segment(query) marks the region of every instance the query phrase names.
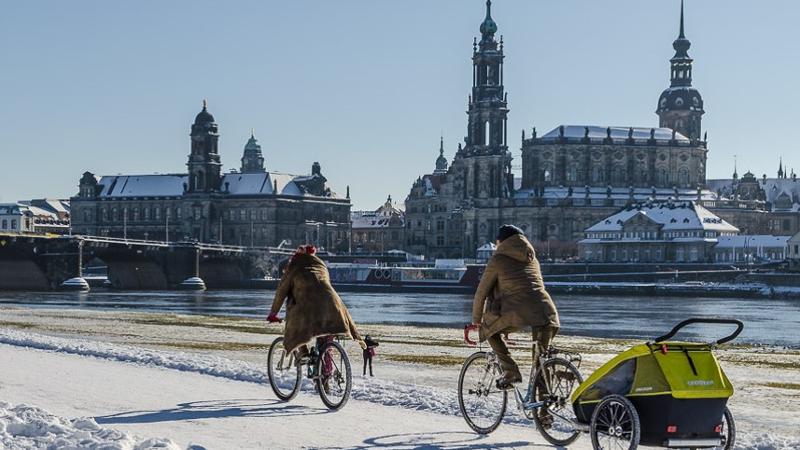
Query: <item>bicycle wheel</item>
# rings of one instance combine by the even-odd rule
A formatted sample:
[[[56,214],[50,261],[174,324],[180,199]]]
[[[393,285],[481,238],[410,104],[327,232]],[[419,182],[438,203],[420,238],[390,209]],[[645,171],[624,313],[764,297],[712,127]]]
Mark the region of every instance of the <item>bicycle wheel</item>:
[[[639,443],[641,430],[639,417],[632,403],[625,397],[618,395],[611,395],[604,398],[597,406],[592,416],[590,432],[593,448],[609,450],[616,449],[635,450]]]
[[[575,429],[576,417],[570,401],[571,396],[574,391],[583,381],[578,369],[568,360],[561,358],[552,358],[545,361],[542,366],[534,375],[534,392],[533,401],[545,401],[545,405],[534,411],[533,419],[540,434],[551,444],[559,446],[565,446],[573,442],[580,436],[579,431]]]
[[[728,408],[726,407],[724,411],[722,426],[720,433],[721,437],[721,445],[713,448],[716,450],[730,450],[734,448],[736,431],[735,423],[732,414]]]
[[[352,385],[352,375],[350,362],[348,357],[342,346],[337,342],[332,341],[325,344],[321,349],[316,364],[316,373],[320,375],[315,380],[318,392],[323,402],[329,409],[338,410],[346,404],[350,396]]]
[[[284,401],[288,401],[294,398],[299,391],[302,377],[302,366],[295,366],[295,359],[294,354],[287,352],[283,346],[284,337],[278,337],[273,342],[270,347],[268,355],[268,376],[271,387],[277,397]]]
[[[500,424],[506,411],[508,391],[498,389],[496,385],[496,378],[502,374],[502,370],[496,360],[490,357],[488,352],[476,352],[467,358],[462,367],[458,381],[458,397],[459,407],[466,422],[476,433],[487,434],[495,430]]]

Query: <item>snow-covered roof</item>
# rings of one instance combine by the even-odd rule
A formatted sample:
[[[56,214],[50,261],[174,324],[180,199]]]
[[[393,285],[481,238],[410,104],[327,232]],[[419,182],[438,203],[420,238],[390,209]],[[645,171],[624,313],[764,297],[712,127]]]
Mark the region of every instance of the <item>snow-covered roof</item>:
[[[266,172],[264,173],[233,173],[225,174],[222,181],[222,189],[233,195],[249,195],[266,194],[270,195],[275,194],[275,188],[277,184],[277,193],[283,195],[298,196],[302,195],[300,191],[293,181],[299,177],[292,175],[273,172]]]
[[[188,181],[188,174],[155,174],[153,175],[126,175],[102,176],[99,182],[101,188],[99,197],[172,197],[184,195],[184,186]],[[221,185],[222,191],[234,195],[272,195],[276,186],[278,195],[295,196],[304,196],[303,192],[296,183],[309,180],[314,177],[292,175],[274,172],[263,173],[230,173],[223,176]],[[329,189],[330,197],[341,198],[335,191]]]
[[[102,176],[98,184],[101,186],[99,197],[166,197],[181,196],[184,191],[184,185],[188,180],[188,174],[157,174],[153,175],[128,175]]]
[[[568,139],[582,139],[586,137],[593,140],[602,140],[608,137],[608,130],[610,129],[612,139],[619,143],[631,137],[635,140],[644,142],[651,139],[651,130],[655,140],[665,142],[673,139],[673,130],[668,128],[623,127],[608,127],[576,125],[562,125],[552,130],[539,138],[540,142],[554,141],[560,137],[560,130],[563,126],[564,132],[564,137]],[[675,132],[675,140],[680,143],[689,144],[690,140],[680,133]],[[585,134],[588,128],[588,136]],[[632,135],[630,135],[632,129]]]
[[[758,186],[764,190],[766,197],[766,201],[770,202],[773,211],[777,210],[797,212],[800,211],[800,180],[788,178],[767,178],[766,181],[761,177],[758,181]],[[734,180],[730,179],[716,179],[707,181],[707,185],[708,189],[716,193],[718,192],[720,197],[727,199],[732,199],[735,188]],[[788,208],[782,208],[783,201],[777,201],[782,198],[788,200],[792,205]]]
[[[634,204],[616,213],[588,228],[585,232],[621,231],[625,223],[636,215],[643,215],[653,221],[662,225],[662,231],[689,230],[698,230],[731,233],[738,233],[738,229],[701,206],[693,202],[687,201],[676,201],[672,202],[658,202],[638,204]]]

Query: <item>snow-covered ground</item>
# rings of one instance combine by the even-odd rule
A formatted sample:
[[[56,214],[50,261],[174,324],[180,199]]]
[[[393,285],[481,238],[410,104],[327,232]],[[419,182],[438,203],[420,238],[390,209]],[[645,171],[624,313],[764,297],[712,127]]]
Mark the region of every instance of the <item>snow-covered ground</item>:
[[[0,308],[0,449],[190,449],[195,450],[289,448],[505,449],[549,447],[532,425],[512,410],[499,430],[484,438],[473,433],[459,415],[455,389],[460,362],[475,349],[462,345],[460,330],[393,326],[361,325],[362,332],[369,332],[381,342],[375,361],[375,377],[362,377],[360,351],[354,343],[347,344],[355,373],[352,399],[340,412],[329,412],[307,383],[299,396],[287,404],[276,399],[267,384],[264,360],[268,345],[280,331],[256,320],[113,312]],[[720,351],[719,358],[737,390],[729,404],[737,422],[737,448],[770,449],[800,449],[800,351],[774,348],[734,348]],[[582,352],[584,376],[634,342],[558,336],[557,344]],[[592,448],[587,435],[569,448]],[[530,347],[521,334],[520,347]],[[522,350],[518,360],[529,361]]]

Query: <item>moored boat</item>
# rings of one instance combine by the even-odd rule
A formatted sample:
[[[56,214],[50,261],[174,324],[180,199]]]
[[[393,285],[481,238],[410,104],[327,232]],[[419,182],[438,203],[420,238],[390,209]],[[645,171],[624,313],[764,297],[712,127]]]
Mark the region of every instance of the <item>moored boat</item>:
[[[399,263],[391,265],[374,262],[348,263],[340,263],[328,262],[328,268],[332,285],[338,290],[385,292],[454,292],[473,293],[479,282],[485,266],[481,264],[467,264],[462,260],[438,260],[434,263]]]

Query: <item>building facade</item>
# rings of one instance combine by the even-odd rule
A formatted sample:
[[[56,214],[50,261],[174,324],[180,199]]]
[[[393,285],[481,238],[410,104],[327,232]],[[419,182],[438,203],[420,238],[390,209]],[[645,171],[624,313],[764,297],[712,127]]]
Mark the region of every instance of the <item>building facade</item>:
[[[433,258],[471,258],[479,246],[493,241],[497,228],[504,223],[515,223],[524,230],[541,254],[556,260],[577,257],[577,243],[585,229],[628,204],[664,200],[714,201],[717,194],[705,189],[707,146],[701,127],[704,100],[692,85],[692,59],[688,56],[689,42],[684,35],[683,12],[681,7],[679,38],[672,44],[676,54],[670,61],[670,86],[662,92],[657,105],[659,127],[627,127],[562,125],[541,136],[534,130],[529,138],[522,132],[521,178],[515,179],[507,139],[508,102],[503,83],[503,40],[496,41],[497,25],[491,17],[491,1],[487,0],[485,18],[480,27],[481,38],[473,43],[472,91],[468,103],[467,135],[448,168],[441,149],[435,172],[420,177],[414,182],[406,201],[406,250]]]
[[[714,248],[720,239],[736,236],[739,230],[696,203],[689,201],[667,201],[631,204],[614,214],[593,225],[586,230],[586,238],[578,243],[581,259],[586,261],[612,263],[619,262],[636,262],[649,263],[672,262],[711,262],[715,260]]]
[[[312,163],[310,175],[299,176],[266,170],[260,146],[252,133],[245,147],[240,169],[223,174],[218,145],[220,128],[204,103],[203,110],[196,116],[190,135],[190,152],[185,173],[157,175],[122,175],[100,176],[87,172],[80,178],[78,195],[71,198],[73,233],[80,234],[166,241],[191,240],[241,246],[272,247],[309,243],[331,251],[347,251],[350,225],[350,195],[343,197],[333,190],[324,177],[319,162]]]
[[[393,202],[390,195],[384,204],[375,210],[369,211],[352,211],[351,216],[351,225],[352,229],[351,240],[351,250],[358,253],[379,253],[404,249],[405,235],[405,213],[403,205]]]

